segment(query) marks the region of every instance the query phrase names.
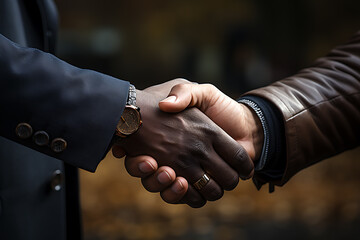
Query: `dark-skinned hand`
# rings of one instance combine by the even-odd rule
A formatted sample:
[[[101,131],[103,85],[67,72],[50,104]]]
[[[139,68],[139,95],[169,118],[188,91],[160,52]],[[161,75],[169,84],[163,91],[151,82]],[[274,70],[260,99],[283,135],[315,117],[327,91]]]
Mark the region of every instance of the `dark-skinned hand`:
[[[126,164],[127,169],[133,176],[135,174],[128,159],[136,157],[145,159],[143,169],[148,169],[151,177],[146,178],[142,170],[136,175],[142,177],[142,183],[148,191],[156,192],[160,191],[164,200],[164,196],[169,191],[174,190],[179,186],[180,192],[186,192],[185,196],[179,201],[176,197],[172,199],[166,198],[167,202],[175,203],[182,202],[192,207],[202,207],[208,200],[212,201],[221,198],[224,190],[232,190],[238,183],[239,175],[243,178],[250,178],[253,173],[253,163],[244,148],[219,127],[197,108],[187,109],[179,113],[167,113],[160,111],[158,105],[159,101],[165,98],[176,81],[174,81],[148,88],[142,91],[137,90],[137,104],[141,110],[143,124],[139,130],[134,134],[117,142],[113,152],[115,156],[121,156],[124,151],[127,157]],[[191,185],[202,177],[205,172],[211,177],[210,182],[198,191]],[[155,164],[151,158],[156,160],[159,170]],[[162,185],[160,179],[164,180]],[[166,178],[169,180],[166,184]]]

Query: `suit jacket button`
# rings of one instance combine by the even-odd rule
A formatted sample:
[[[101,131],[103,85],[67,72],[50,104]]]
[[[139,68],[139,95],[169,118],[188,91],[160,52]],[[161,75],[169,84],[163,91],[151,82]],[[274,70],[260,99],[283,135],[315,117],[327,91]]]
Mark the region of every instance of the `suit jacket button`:
[[[67,146],[67,142],[64,139],[60,138],[55,138],[51,143],[51,148],[55,153],[59,153],[64,151],[65,150]]]
[[[50,186],[52,190],[56,191],[60,191],[62,187],[62,182],[63,184],[64,178],[63,173],[59,170],[55,170],[53,174],[50,182]]]
[[[37,144],[39,146],[43,146],[48,145],[49,141],[49,135],[44,131],[38,131],[34,133],[33,139],[36,145]]]
[[[26,123],[19,123],[16,128],[16,134],[19,138],[23,139],[27,139],[28,138],[32,135],[33,131],[33,130],[30,124]]]

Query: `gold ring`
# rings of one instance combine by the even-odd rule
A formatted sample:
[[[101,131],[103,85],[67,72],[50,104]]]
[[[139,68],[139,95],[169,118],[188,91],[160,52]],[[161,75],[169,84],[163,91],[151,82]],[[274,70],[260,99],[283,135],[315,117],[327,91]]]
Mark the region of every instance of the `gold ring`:
[[[205,173],[204,174],[200,179],[196,181],[193,185],[195,188],[195,189],[200,190],[210,181],[210,177]]]

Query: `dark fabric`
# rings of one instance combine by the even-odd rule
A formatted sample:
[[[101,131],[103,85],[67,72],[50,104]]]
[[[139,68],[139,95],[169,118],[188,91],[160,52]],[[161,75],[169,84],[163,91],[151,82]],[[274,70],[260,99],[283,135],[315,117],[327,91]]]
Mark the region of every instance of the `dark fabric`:
[[[0,0],[0,145],[0,239],[22,240],[26,239],[49,240],[81,239],[81,220],[79,204],[79,187],[77,167],[93,171],[106,153],[116,125],[126,101],[129,83],[93,71],[76,68],[43,51],[54,53],[56,44],[57,28],[57,13],[53,0]],[[41,130],[47,132],[51,140],[57,137],[64,138],[68,144],[67,148],[63,153],[55,154],[48,146],[38,147],[31,138],[22,141],[16,137],[15,128],[19,122],[28,122],[35,131]],[[51,187],[55,172],[65,174],[65,183],[58,192]]]
[[[264,167],[260,170],[255,172],[253,180],[258,189],[265,183],[281,179],[284,173],[286,164],[286,147],[284,127],[282,116],[278,109],[272,104],[268,101],[260,97],[251,95],[248,95],[241,98],[246,99],[256,103],[261,110],[266,121],[268,131],[269,143],[268,151],[266,155],[265,163]]]
[[[82,232],[80,200],[79,193],[79,178],[78,169],[65,163],[65,174],[66,198],[66,234],[67,240],[77,240],[82,239]]]
[[[61,160],[67,163],[90,171],[94,171],[104,155],[113,136],[114,130],[125,105],[129,83],[94,71],[81,69],[72,66],[47,53],[31,48],[24,48],[17,45],[0,35],[0,75],[2,79],[0,83],[0,108],[6,118],[0,118],[0,134],[4,137]],[[32,139],[21,140],[13,133],[16,126],[23,122],[29,123],[35,131],[46,131],[52,139],[61,138],[67,140],[67,149],[60,153],[53,152],[49,146],[37,146]]]
[[[35,9],[31,9],[32,3],[31,5],[31,1],[24,1],[28,6],[29,12],[34,19],[41,17],[42,26],[43,50],[54,54],[56,49],[57,37],[58,33],[57,28],[58,30],[58,16],[56,6],[52,0],[37,0],[39,11],[40,9],[39,15]],[[34,35],[29,33],[28,35]]]
[[[301,170],[320,161],[360,145],[360,30],[346,43],[331,50],[328,55],[319,59],[310,67],[302,70],[295,75],[274,83],[269,86],[251,91],[244,95],[254,95],[265,99],[274,105],[281,114],[284,125],[286,144],[286,168],[282,180],[272,182],[277,185],[283,185],[295,174]]]
[[[263,113],[266,120],[267,126],[268,124],[269,138],[270,139],[269,144],[268,153],[265,165],[261,170],[256,172],[256,174],[260,174],[265,177],[271,179],[277,179],[281,178],[283,174],[285,169],[286,158],[286,145],[285,140],[284,125],[282,120],[282,116],[275,106],[274,106],[268,101],[262,98],[255,96],[248,95],[242,98],[247,99],[253,101],[259,106]]]
[[[59,191],[53,191],[50,186],[54,171],[64,171],[64,166],[63,162],[8,140],[0,136],[0,235],[0,239],[22,240],[25,239],[47,239],[66,240],[66,213],[65,188]],[[23,46],[29,46],[44,50],[44,40],[39,5],[34,0],[22,1],[2,0],[0,3],[0,33]],[[6,118],[3,108],[0,108],[1,114],[1,119]],[[4,80],[0,75],[0,81]]]
[[[1,207],[0,216],[0,240],[13,240],[35,239],[44,240],[50,239],[59,240],[65,240],[66,235],[65,194],[64,189],[57,191],[53,191],[50,186],[53,174],[57,170],[64,171],[64,164],[60,161],[0,137],[0,203]]]

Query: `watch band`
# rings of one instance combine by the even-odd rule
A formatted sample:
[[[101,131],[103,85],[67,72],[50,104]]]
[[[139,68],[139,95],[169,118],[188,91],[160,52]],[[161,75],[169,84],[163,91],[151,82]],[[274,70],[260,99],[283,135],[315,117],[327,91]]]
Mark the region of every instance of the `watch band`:
[[[130,84],[129,90],[128,97],[126,104],[129,105],[136,106],[136,89],[134,85]]]

